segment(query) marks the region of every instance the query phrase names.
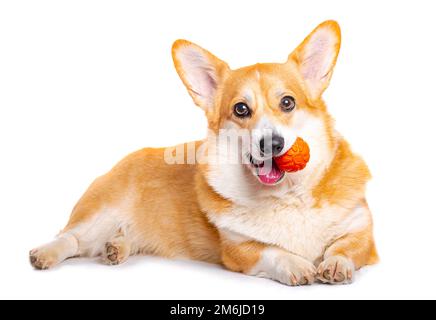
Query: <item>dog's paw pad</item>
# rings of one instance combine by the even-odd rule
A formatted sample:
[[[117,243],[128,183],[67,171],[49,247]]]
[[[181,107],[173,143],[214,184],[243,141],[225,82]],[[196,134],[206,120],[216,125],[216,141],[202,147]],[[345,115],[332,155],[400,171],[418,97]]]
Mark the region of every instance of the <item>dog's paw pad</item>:
[[[118,244],[111,242],[109,242],[105,244],[105,248],[103,254],[103,262],[104,262],[109,265],[116,265],[120,264],[126,260],[127,258],[124,252],[123,251],[123,247]]]

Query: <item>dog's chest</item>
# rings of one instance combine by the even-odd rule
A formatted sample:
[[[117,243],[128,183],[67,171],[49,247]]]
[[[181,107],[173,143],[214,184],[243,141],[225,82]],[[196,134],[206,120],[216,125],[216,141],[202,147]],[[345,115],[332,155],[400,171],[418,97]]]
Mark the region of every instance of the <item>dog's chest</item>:
[[[346,227],[341,222],[339,209],[331,207],[323,208],[312,208],[297,198],[294,199],[265,201],[255,206],[245,207],[234,207],[232,211],[228,213],[210,216],[213,223],[220,229],[241,236],[239,239],[247,238],[256,240],[265,243],[279,246],[293,253],[301,256],[313,262],[322,256],[327,246],[335,240],[343,235]]]

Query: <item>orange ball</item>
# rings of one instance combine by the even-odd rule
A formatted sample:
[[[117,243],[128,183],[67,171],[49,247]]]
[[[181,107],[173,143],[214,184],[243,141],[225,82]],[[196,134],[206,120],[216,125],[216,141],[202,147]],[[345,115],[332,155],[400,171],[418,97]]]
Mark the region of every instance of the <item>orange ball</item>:
[[[284,154],[278,157],[274,158],[275,161],[280,170],[287,172],[295,172],[304,169],[310,158],[310,150],[308,145],[301,137],[297,137],[296,141],[290,149]]]

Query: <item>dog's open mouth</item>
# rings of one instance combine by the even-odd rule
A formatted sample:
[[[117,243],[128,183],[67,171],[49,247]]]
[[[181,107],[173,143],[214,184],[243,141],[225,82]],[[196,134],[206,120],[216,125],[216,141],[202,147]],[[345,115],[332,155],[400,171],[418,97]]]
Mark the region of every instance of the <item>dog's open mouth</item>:
[[[279,169],[273,158],[262,161],[256,159],[249,153],[248,158],[252,169],[260,182],[266,185],[275,185],[281,182],[285,176],[285,172]]]

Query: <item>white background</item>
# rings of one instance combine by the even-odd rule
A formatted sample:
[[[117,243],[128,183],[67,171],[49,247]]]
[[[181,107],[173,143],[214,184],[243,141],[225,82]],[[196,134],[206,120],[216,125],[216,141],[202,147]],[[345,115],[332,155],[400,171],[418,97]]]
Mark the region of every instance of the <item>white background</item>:
[[[187,1],[2,1],[0,5],[0,227],[0,298],[248,298],[268,299],[331,298],[436,298],[434,268],[436,264],[435,155],[436,25],[434,1]],[[293,48],[319,23],[327,19],[339,20],[343,31],[343,46],[334,76],[325,98],[340,130],[369,164],[374,177],[368,188],[368,198],[374,214],[376,238],[382,261],[379,265],[359,272],[355,283],[350,286],[322,286],[291,288],[266,280],[248,277],[226,271],[219,267],[187,261],[171,261],[149,257],[137,257],[120,267],[108,267],[91,260],[82,259],[69,261],[49,272],[35,272],[28,264],[28,251],[52,238],[65,224],[71,209],[90,182],[131,151],[147,146],[166,146],[203,137],[207,127],[202,112],[194,106],[172,66],[170,51],[173,40],[186,38],[203,46],[228,62],[234,68],[258,62],[284,61]]]

